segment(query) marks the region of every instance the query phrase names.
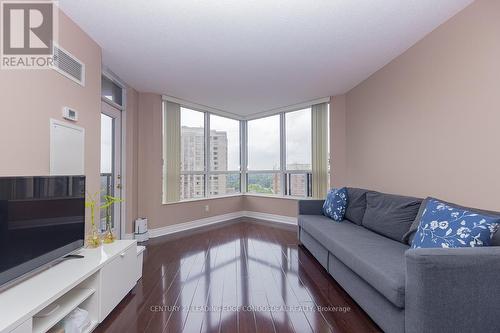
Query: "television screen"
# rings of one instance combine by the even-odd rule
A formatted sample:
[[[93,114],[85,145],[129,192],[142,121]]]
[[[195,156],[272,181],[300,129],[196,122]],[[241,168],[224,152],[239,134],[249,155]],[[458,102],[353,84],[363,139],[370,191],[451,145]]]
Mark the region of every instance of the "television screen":
[[[21,276],[64,256],[84,246],[85,222],[85,176],[55,176],[53,177],[0,177],[0,286],[10,282]]]

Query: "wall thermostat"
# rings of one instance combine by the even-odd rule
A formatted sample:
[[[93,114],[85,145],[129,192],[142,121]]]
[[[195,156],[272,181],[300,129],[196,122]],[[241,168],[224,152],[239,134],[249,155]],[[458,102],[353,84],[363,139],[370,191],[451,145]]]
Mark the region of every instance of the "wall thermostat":
[[[71,121],[77,121],[78,119],[78,112],[75,110],[71,108],[67,107],[63,107],[63,118],[64,118]]]

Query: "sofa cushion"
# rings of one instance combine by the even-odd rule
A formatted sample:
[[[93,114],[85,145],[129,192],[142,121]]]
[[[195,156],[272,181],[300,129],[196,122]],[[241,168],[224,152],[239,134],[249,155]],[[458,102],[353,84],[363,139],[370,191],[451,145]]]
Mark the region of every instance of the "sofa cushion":
[[[443,247],[447,248],[489,246],[491,242],[492,237],[497,230],[500,222],[500,216],[477,214],[464,209],[445,204],[438,200],[433,199],[428,201],[412,244],[412,248],[439,248]]]
[[[424,200],[415,220],[410,227],[409,231],[406,233],[404,238],[407,244],[411,245],[414,238],[416,232],[420,223],[420,219],[424,209],[425,209],[425,204],[430,200],[438,200],[444,203],[444,204],[463,209],[479,214],[499,216],[500,212],[491,211],[480,209],[467,207],[448,202],[438,199],[431,197],[429,197]],[[489,245],[496,246],[500,246],[500,231],[495,233],[491,240],[491,244]]]
[[[375,232],[397,241],[402,242],[403,236],[407,233],[415,219],[421,204],[422,200],[417,198],[388,194],[370,191],[366,193],[367,203],[366,211],[363,218],[362,225],[367,228]]]
[[[364,280],[397,307],[404,308],[405,292],[405,272],[404,253],[410,247],[405,244],[391,240],[352,223],[333,223],[327,218],[323,216],[309,216],[303,215],[298,218],[299,226],[303,229]]]
[[[417,230],[420,223],[420,221],[428,201],[432,198],[426,197],[422,202],[419,209],[414,221],[412,223],[409,230],[406,232],[402,239],[403,242],[411,246],[412,243],[415,235],[416,230]]]
[[[335,188],[329,190],[325,201],[323,205],[323,214],[337,222],[341,222],[344,218],[346,208],[347,204],[347,191],[345,187],[339,189]]]
[[[365,213],[366,205],[366,194],[368,190],[356,188],[347,188],[347,192],[348,202],[345,214],[345,218],[350,221],[358,225],[362,224],[363,217]]]

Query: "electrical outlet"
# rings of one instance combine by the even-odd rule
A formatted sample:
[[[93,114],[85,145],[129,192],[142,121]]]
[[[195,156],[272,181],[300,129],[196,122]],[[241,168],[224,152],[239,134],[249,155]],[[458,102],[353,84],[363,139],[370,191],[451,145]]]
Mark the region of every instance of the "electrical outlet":
[[[205,205],[205,212],[209,212],[210,210],[210,209],[209,205]]]

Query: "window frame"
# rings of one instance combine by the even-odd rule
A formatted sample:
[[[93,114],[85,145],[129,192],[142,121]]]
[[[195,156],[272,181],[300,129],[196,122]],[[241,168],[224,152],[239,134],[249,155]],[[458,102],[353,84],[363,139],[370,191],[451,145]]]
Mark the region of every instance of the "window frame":
[[[180,175],[204,175],[204,197],[181,199],[177,202],[165,203],[162,204],[172,204],[183,202],[206,200],[217,198],[230,197],[245,195],[271,197],[287,199],[311,199],[312,195],[312,168],[308,170],[288,170],[286,167],[286,114],[306,109],[308,109],[312,117],[312,109],[313,105],[301,105],[296,108],[289,108],[283,111],[252,117],[244,118],[213,109],[198,107],[191,103],[180,103],[179,100],[172,100],[182,108],[204,113],[204,141],[205,145],[204,154],[205,162],[203,171],[181,171]],[[279,170],[248,170],[248,121],[256,120],[276,115],[279,115],[280,161],[280,166]],[[210,156],[211,152],[210,147],[210,115],[226,118],[239,122],[240,166],[239,170],[210,170]],[[257,193],[248,191],[248,176],[252,174],[279,174],[280,180],[280,190],[278,194]],[[210,177],[216,175],[232,175],[239,175],[240,183],[239,192],[227,194],[222,194],[210,195]],[[291,195],[291,190],[287,184],[287,178],[294,174],[306,175],[308,184],[305,195]],[[164,98],[162,102],[166,103],[169,99]],[[328,166],[330,170],[330,158]],[[311,135],[313,135],[311,125]]]
[[[125,109],[126,99],[126,89],[124,84],[110,74],[106,72],[103,72],[101,76],[101,81],[105,80],[119,89],[120,89],[120,93],[121,103],[118,103],[111,98],[110,98],[103,94],[103,89],[101,86],[101,100],[118,109],[122,111],[126,110]]]
[[[242,170],[241,161],[241,120],[218,114],[206,111],[205,112],[205,173],[205,198],[214,198],[234,195],[236,194],[216,194],[214,195],[210,193],[210,176],[221,175],[239,175],[240,181],[240,185],[237,194],[239,195],[243,193],[241,183],[242,175],[241,168]],[[226,118],[231,120],[238,121],[239,125],[239,138],[240,136],[239,145],[240,163],[239,170],[211,170],[210,160],[211,156],[211,143],[210,134],[212,129],[211,126],[211,115]]]
[[[289,113],[307,109],[312,113],[312,106],[307,106],[280,112],[275,114],[258,117],[246,120],[248,129],[248,121],[257,120],[272,116],[279,115],[280,161],[280,170],[248,170],[248,141],[245,142],[247,160],[245,165],[247,168],[245,171],[244,178],[246,179],[245,190],[245,194],[263,196],[291,198],[312,198],[312,168],[309,170],[288,170],[286,162],[286,114]],[[278,194],[270,194],[250,192],[248,190],[248,174],[279,174],[280,180],[280,189]],[[304,196],[291,195],[290,186],[287,186],[288,176],[292,174],[302,174],[306,175],[306,180],[309,184],[306,189],[306,192]],[[311,127],[311,136],[312,134],[312,125]],[[312,164],[312,155],[311,157],[311,166]]]
[[[180,103],[180,110],[185,109],[202,113],[204,118],[204,166],[203,171],[180,171],[180,176],[191,175],[204,175],[204,180],[203,189],[204,193],[203,197],[197,198],[189,198],[183,199],[181,198],[179,202],[198,200],[204,200],[212,198],[239,195],[243,194],[242,179],[242,166],[241,162],[242,148],[241,144],[242,130],[242,120],[233,118],[228,116],[195,108],[191,106],[186,106]],[[239,123],[240,166],[239,170],[211,170],[210,160],[211,156],[211,142],[210,135],[211,131],[210,120],[211,115],[225,118],[236,121]],[[216,175],[239,175],[240,181],[240,185],[238,191],[232,194],[210,194],[210,177]]]

